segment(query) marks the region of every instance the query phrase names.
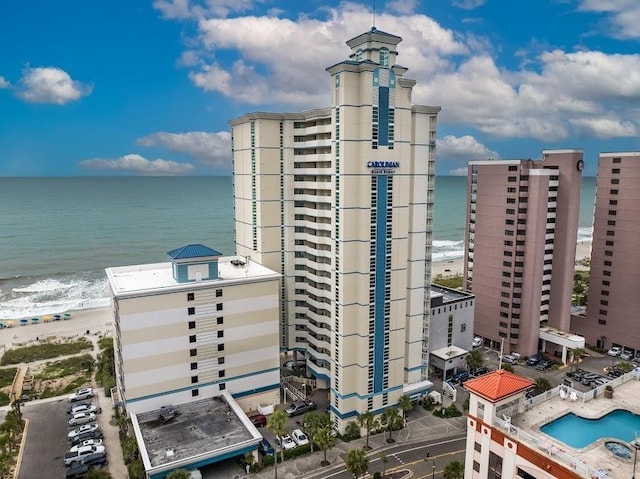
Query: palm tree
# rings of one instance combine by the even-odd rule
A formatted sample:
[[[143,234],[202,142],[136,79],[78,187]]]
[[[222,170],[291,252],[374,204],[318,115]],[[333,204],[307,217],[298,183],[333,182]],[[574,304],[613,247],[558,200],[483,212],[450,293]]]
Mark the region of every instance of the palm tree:
[[[386,465],[388,462],[388,457],[383,450],[379,454],[379,459],[383,466],[382,471],[382,478],[384,478],[386,473]]]
[[[444,479],[462,479],[464,476],[464,466],[461,462],[457,461],[453,461],[448,464],[444,467],[443,475]]]
[[[365,449],[353,449],[348,451],[345,461],[346,469],[351,473],[357,478],[364,475],[368,470],[368,459],[364,450]]]
[[[311,451],[313,454],[314,441],[313,439],[318,431],[323,428],[330,426],[330,416],[324,413],[320,414],[315,412],[310,412],[305,415],[302,423],[310,439],[310,445]]]
[[[318,430],[314,435],[311,442],[316,442],[319,449],[323,451],[324,455],[324,458],[320,465],[324,467],[330,464],[327,460],[327,451],[336,445],[336,438],[334,437],[333,432],[330,426],[325,426]]]
[[[267,428],[271,431],[278,437],[282,437],[288,433],[287,426],[288,417],[286,413],[282,411],[275,411],[269,418],[267,424]],[[274,456],[275,478],[277,479],[277,452]],[[276,441],[276,443],[280,443],[281,458],[281,462],[285,461],[284,460],[284,451],[282,447],[281,441]]]
[[[478,368],[483,366],[484,360],[482,354],[479,349],[472,349],[466,356],[466,362],[467,366],[470,370]]]
[[[405,395],[404,395],[399,398],[398,402],[398,406],[402,411],[403,425],[406,424],[406,416],[409,411],[413,408],[413,404],[409,396]]]
[[[574,348],[570,350],[570,351],[572,358],[571,371],[573,372],[575,369],[575,364],[580,361],[582,356],[584,353],[584,349],[582,348]]]
[[[355,439],[359,437],[360,435],[360,429],[355,421],[349,421],[346,426],[345,429],[345,436],[350,439]]]
[[[394,407],[390,407],[385,409],[382,415],[381,419],[382,423],[386,428],[389,432],[389,437],[387,441],[389,443],[395,442],[392,436],[392,431],[396,429],[400,429],[403,425],[402,418],[398,414],[398,409]]]
[[[358,425],[366,430],[366,444],[364,448],[366,450],[370,450],[369,441],[370,432],[375,419],[374,415],[370,411],[366,411],[358,416],[357,419]]]
[[[553,387],[552,386],[549,380],[543,377],[538,377],[535,382],[535,386],[540,392],[544,392],[549,390]]]

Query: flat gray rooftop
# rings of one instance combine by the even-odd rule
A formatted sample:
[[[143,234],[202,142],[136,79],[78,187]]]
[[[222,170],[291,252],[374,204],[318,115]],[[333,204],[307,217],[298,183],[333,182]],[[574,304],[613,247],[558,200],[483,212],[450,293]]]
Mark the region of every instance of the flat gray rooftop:
[[[176,414],[174,418],[164,424],[160,417],[160,409],[136,415],[151,466],[154,467],[208,453],[225,448],[253,439],[254,437],[235,413],[222,396],[211,398],[180,405],[173,406]]]
[[[438,285],[431,284],[431,289],[432,293],[440,293],[443,297],[443,305],[453,302],[472,298],[474,294],[464,291],[460,291],[442,287]]]

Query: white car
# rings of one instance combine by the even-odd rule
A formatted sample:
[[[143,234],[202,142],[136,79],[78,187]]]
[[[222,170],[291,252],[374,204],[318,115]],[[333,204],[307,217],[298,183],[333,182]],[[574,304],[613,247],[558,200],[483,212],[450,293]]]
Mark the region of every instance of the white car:
[[[81,413],[96,413],[98,408],[95,405],[91,404],[82,404],[84,405],[79,405],[72,408],[68,411],[70,415],[75,415]]]
[[[71,426],[81,425],[96,421],[96,417],[95,413],[79,413],[74,415],[69,419],[68,424]]]
[[[99,429],[99,425],[96,423],[92,424],[89,424],[83,425],[78,428],[71,430],[68,434],[68,438],[71,439],[75,438],[75,437],[88,432],[93,432]]]
[[[622,352],[622,348],[618,346],[614,346],[610,348],[607,353],[610,356],[615,357],[619,356]]]
[[[277,442],[283,449],[288,450],[292,449],[296,447],[296,443],[293,440],[289,435],[286,435],[282,437],[276,437]]]
[[[309,440],[305,433],[300,429],[296,429],[294,430],[293,430],[291,435],[293,439],[298,446],[309,444]]]
[[[91,398],[94,396],[94,392],[93,388],[83,388],[78,390],[74,393],[69,396],[68,399],[69,402],[73,402]]]
[[[474,337],[471,344],[472,348],[476,348],[482,346],[482,339],[483,338],[475,336],[477,337]]]
[[[620,357],[623,360],[627,361],[631,360],[634,356],[632,351],[626,349],[621,352]]]
[[[88,456],[94,454],[105,454],[105,447],[101,445],[102,446],[85,446],[80,448],[75,451],[70,451],[66,453],[64,457],[65,463],[68,466],[74,463],[82,463],[83,459]]]
[[[79,444],[74,446],[69,449],[69,452],[75,452],[79,449],[83,447],[90,446],[102,446],[103,442],[102,439],[88,439],[90,440],[86,440]]]

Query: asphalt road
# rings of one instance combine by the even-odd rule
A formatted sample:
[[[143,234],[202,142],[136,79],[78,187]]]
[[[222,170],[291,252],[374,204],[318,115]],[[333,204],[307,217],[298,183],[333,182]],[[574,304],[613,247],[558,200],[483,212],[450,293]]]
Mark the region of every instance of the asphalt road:
[[[415,478],[443,478],[443,468],[450,462],[457,461],[464,463],[466,435],[455,438],[450,438],[437,441],[424,441],[411,446],[403,445],[385,450],[388,460],[384,470],[388,472],[399,469],[409,469],[413,471]],[[311,479],[353,479],[353,475],[344,468],[328,473],[319,471],[317,475],[310,476]],[[369,465],[368,472],[371,476],[378,471],[382,472],[383,466],[378,453],[369,454]],[[427,452],[430,453],[427,459]],[[435,464],[435,472],[433,467]]]
[[[34,406],[26,402],[22,408],[23,417],[28,420],[28,428],[21,466],[19,472],[18,479],[30,479],[42,477],[59,478],[65,478],[66,472],[63,458],[67,448],[67,401],[59,400]]]

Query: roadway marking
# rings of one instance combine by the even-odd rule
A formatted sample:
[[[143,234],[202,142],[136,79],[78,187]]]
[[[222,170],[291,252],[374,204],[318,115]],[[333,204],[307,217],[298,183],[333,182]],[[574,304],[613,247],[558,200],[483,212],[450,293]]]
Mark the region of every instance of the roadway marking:
[[[455,451],[449,452],[427,458],[420,459],[415,461],[404,464],[404,466],[396,466],[389,471],[395,470],[401,467],[406,467],[414,465],[419,463],[423,463],[427,461],[434,461],[437,459],[443,458],[447,456],[451,456],[457,454],[462,453],[466,451],[466,449],[463,449]],[[426,475],[422,477],[427,477]],[[420,478],[415,478],[418,479]]]

